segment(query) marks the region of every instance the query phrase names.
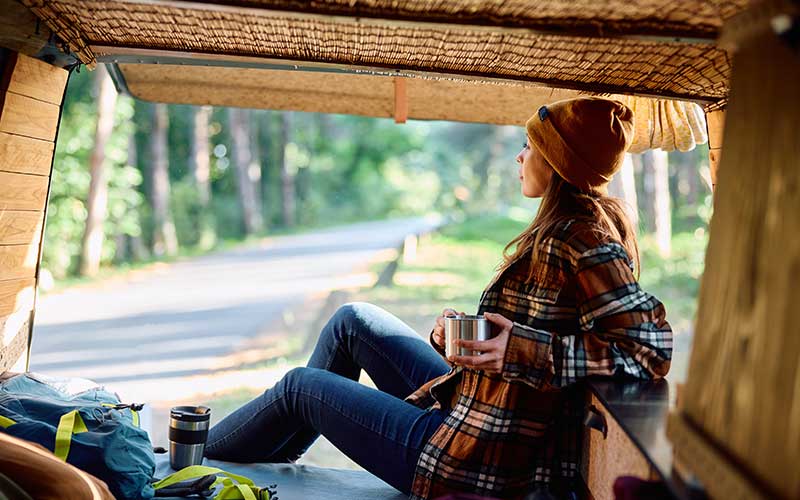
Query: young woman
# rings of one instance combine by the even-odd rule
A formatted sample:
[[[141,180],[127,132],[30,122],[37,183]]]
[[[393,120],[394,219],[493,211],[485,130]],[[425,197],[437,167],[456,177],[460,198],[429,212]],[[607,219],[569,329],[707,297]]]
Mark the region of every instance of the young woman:
[[[437,318],[427,344],[406,324],[373,304],[351,303],[340,308],[323,329],[307,366],[291,370],[274,386],[215,425],[209,433],[206,457],[243,462],[292,462],[302,455],[320,434],[363,467],[414,499],[433,498],[455,490],[505,498],[520,498],[540,484],[577,475],[576,441],[564,432],[566,396],[574,383],[589,375],[626,375],[647,380],[666,375],[670,364],[672,339],[662,303],[640,289],[633,273],[639,260],[635,234],[620,202],[605,195],[607,183],[620,166],[632,138],[632,111],[619,102],[600,98],[578,98],[543,107],[526,123],[527,142],[517,157],[523,196],[543,198],[538,213],[530,225],[508,245],[498,273],[482,294],[477,312],[493,323],[493,339],[461,343],[483,354],[444,358],[443,315]],[[365,369],[379,390],[357,383],[361,369]]]

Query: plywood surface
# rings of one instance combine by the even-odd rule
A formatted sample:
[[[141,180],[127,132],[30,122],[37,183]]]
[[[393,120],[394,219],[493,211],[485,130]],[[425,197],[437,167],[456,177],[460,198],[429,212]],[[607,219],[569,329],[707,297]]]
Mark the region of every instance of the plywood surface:
[[[731,99],[726,112],[722,153],[715,195],[715,207],[700,294],[695,335],[687,382],[681,398],[681,413],[708,436],[709,442],[738,461],[759,481],[783,498],[800,498],[800,474],[796,473],[800,458],[800,334],[797,315],[797,293],[800,274],[800,95],[796,86],[800,78],[800,59],[766,27],[763,33],[742,44],[734,59]],[[718,481],[699,464],[688,464],[708,488]]]
[[[41,176],[34,175],[0,172],[0,213],[6,210],[21,210],[42,211],[45,205],[49,178]]]
[[[5,280],[0,281],[0,317],[8,315],[16,311],[27,308],[29,309],[33,306],[34,292],[34,277],[29,278]]]
[[[38,246],[42,230],[43,212],[39,211],[26,211],[0,210],[0,245],[31,245]]]
[[[26,278],[33,277],[35,274],[38,251],[38,245],[18,245],[4,246],[0,245],[0,279],[4,280],[9,279]]]
[[[53,142],[0,132],[0,171],[24,173],[39,175],[49,175],[54,148]]]
[[[6,69],[7,77],[3,79],[0,90],[4,90],[56,105],[60,105],[69,73],[64,69],[53,66],[43,61],[21,54],[13,54],[9,65]]]
[[[55,138],[59,116],[59,106],[9,91],[5,92],[0,103],[0,132],[4,132],[52,142]]]

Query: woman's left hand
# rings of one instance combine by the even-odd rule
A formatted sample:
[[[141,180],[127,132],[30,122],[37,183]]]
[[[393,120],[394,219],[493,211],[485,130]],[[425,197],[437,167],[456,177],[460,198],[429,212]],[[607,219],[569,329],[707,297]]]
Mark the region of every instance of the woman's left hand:
[[[501,373],[504,359],[513,322],[502,315],[488,312],[483,314],[489,322],[499,329],[499,333],[491,339],[483,341],[471,340],[457,340],[457,345],[471,350],[480,351],[481,355],[465,356],[453,355],[447,358],[454,364],[491,373]]]

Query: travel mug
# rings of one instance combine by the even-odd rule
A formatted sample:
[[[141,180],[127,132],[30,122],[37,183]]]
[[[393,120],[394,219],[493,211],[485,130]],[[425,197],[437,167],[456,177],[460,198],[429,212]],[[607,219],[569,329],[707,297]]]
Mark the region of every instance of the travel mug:
[[[179,470],[191,465],[198,465],[202,464],[204,448],[207,439],[210,420],[210,408],[202,406],[178,406],[172,408],[170,412],[169,442],[170,466],[175,470]]]
[[[492,338],[490,324],[486,318],[482,315],[456,315],[452,316],[445,316],[444,320],[445,332],[445,348],[446,356],[450,356],[454,354],[465,356],[469,356],[480,353],[464,347],[459,349],[455,342],[456,339],[468,340],[478,340],[482,341]]]

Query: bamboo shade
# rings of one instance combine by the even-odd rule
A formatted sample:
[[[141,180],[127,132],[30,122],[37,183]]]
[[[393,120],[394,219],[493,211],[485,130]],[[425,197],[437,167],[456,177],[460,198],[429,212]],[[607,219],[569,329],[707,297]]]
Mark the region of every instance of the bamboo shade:
[[[95,46],[127,47],[230,56],[249,56],[518,80],[594,92],[634,94],[714,101],[725,98],[730,70],[728,54],[712,42],[722,21],[742,8],[747,0],[706,2],[683,0],[668,2],[645,0],[599,2],[562,0],[493,2],[421,1],[319,1],[311,3],[312,13],[299,11],[308,7],[304,2],[291,1],[277,2],[260,1],[204,3],[170,1],[22,0],[66,41],[85,63],[95,64]],[[691,37],[695,38],[675,40],[674,36]]]

